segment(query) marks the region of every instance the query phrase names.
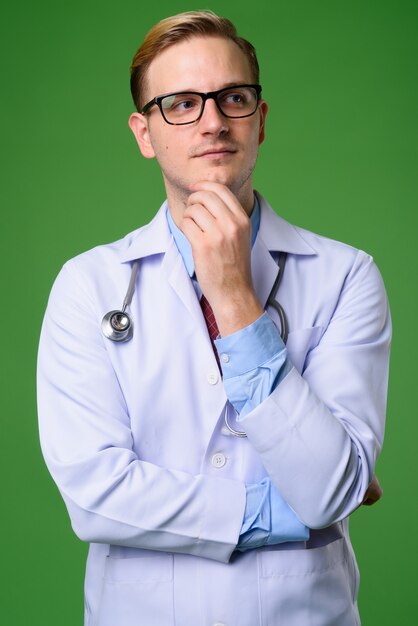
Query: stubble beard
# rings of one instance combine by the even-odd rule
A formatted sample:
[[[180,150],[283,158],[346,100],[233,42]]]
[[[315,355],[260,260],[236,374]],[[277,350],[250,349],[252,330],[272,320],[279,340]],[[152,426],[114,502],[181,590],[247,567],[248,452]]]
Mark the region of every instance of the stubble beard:
[[[245,204],[249,194],[252,190],[252,175],[255,168],[257,156],[256,154],[253,162],[232,181],[225,181],[222,176],[217,176],[217,169],[213,167],[203,176],[199,179],[213,182],[218,182],[228,187],[242,205]],[[170,209],[176,211],[175,207],[180,207],[182,212],[187,205],[188,198],[192,192],[191,188],[192,182],[188,181],[180,176],[162,171]]]

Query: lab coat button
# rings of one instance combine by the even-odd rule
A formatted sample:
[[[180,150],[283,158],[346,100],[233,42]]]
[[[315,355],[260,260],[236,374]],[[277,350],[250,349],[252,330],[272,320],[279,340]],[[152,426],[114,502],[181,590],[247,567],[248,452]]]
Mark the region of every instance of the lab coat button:
[[[230,359],[229,355],[225,353],[222,353],[220,357],[221,361],[224,363],[228,363]]]
[[[221,622],[218,622],[213,625],[214,626],[225,626],[227,625]]]
[[[218,374],[213,370],[212,370],[208,372],[207,379],[209,384],[214,385],[218,382]]]
[[[218,452],[212,456],[212,465],[217,468],[221,468],[225,465],[226,461],[226,458],[224,454],[220,452]]]

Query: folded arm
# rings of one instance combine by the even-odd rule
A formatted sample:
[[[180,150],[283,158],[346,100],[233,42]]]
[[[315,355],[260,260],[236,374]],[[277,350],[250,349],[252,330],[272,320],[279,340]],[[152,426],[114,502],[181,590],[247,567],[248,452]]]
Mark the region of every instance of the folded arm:
[[[91,297],[70,262],[63,268],[52,290],[42,330],[38,362],[38,407],[41,444],[45,460],[67,506],[74,531],[84,541],[187,553],[227,562],[237,543],[244,513],[246,498],[245,485],[238,481],[207,475],[192,475],[182,471],[161,467],[139,459],[134,450],[127,406],[100,330],[100,316]],[[219,507],[230,512],[229,516],[218,516]]]

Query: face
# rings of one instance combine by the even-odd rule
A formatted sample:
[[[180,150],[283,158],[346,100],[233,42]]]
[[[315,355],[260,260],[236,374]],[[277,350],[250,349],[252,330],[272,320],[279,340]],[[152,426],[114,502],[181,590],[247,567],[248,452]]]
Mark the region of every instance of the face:
[[[145,116],[138,113],[132,114],[129,123],[144,157],[149,158],[156,157],[162,170],[170,206],[184,202],[191,192],[191,186],[198,181],[214,181],[228,186],[243,204],[252,194],[252,172],[255,166],[259,144],[264,140],[264,123],[268,106],[262,101],[254,115],[246,118],[234,119],[224,117],[218,109],[214,100],[206,100],[203,116],[196,122],[182,126],[169,125],[164,120],[157,106],[153,106]],[[176,44],[159,54],[150,65],[147,75],[147,92],[142,102],[146,102],[158,95],[180,91],[192,91],[205,92],[217,90],[230,85],[253,84],[254,80],[247,57],[233,41],[216,37],[195,37],[190,40]]]

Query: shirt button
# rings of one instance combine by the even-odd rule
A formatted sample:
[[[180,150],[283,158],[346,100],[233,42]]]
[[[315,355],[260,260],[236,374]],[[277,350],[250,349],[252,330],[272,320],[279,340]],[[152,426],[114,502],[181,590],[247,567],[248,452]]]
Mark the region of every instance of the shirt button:
[[[222,353],[220,358],[223,363],[228,363],[230,359],[229,355],[225,353]]]
[[[224,623],[220,622],[216,622],[213,626],[226,626]]]
[[[218,382],[218,375],[216,371],[212,370],[208,372],[207,376],[207,380],[209,384],[214,385]]]
[[[221,468],[225,465],[226,461],[226,458],[224,454],[220,452],[218,452],[212,456],[212,465],[217,468]]]

